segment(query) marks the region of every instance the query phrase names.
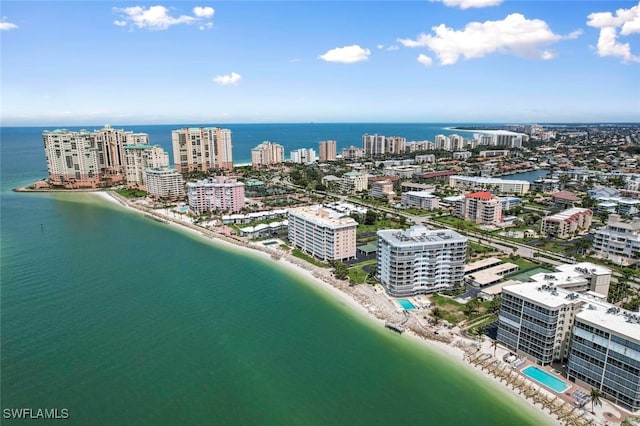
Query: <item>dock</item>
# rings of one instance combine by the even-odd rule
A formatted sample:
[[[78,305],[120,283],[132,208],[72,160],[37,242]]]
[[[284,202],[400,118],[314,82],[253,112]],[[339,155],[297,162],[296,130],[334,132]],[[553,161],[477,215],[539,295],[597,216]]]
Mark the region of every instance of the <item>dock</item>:
[[[394,323],[387,321],[385,323],[385,327],[390,329],[400,334],[401,334],[405,331],[404,327],[400,324]]]

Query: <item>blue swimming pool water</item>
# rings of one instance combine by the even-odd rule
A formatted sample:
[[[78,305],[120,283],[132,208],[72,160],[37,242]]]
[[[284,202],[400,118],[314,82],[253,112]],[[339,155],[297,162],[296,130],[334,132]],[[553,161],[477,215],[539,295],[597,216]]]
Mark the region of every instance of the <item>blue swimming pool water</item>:
[[[416,309],[416,308],[409,300],[405,299],[398,299],[398,303],[401,305],[403,309],[408,310]]]
[[[522,370],[522,373],[534,380],[549,388],[558,393],[562,393],[571,386],[565,382],[542,370],[535,366],[530,366]]]

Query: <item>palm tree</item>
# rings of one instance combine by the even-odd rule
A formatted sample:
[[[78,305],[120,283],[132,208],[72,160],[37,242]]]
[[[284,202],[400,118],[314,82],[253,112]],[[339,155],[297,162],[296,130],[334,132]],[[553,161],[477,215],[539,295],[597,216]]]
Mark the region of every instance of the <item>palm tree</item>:
[[[594,388],[592,388],[590,394],[590,398],[592,405],[592,415],[594,412],[594,407],[595,405],[602,406],[602,402],[600,398],[604,395],[598,389]]]
[[[497,346],[498,348],[498,343],[497,339],[492,341],[491,346],[493,348],[494,352],[494,357],[496,356]]]

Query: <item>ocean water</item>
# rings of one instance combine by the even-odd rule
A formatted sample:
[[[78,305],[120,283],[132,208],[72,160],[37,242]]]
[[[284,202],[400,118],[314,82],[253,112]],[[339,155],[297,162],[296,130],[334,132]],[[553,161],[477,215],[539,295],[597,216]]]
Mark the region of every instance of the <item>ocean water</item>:
[[[30,194],[10,192],[12,188],[47,176],[39,128],[2,128],[0,134],[0,280],[0,408],[67,409],[70,417],[64,424],[341,425],[421,424],[426,425],[541,425],[545,420],[480,380],[462,371],[455,363],[404,336],[397,335],[353,312],[300,278],[264,259],[225,248],[123,209],[90,194]],[[268,136],[278,125],[246,125],[256,134]],[[304,140],[303,131],[296,135],[288,132],[289,141]],[[145,125],[131,130],[153,133]],[[349,125],[334,125],[356,133]],[[343,139],[337,130],[332,138]],[[378,132],[393,133],[382,127]]]

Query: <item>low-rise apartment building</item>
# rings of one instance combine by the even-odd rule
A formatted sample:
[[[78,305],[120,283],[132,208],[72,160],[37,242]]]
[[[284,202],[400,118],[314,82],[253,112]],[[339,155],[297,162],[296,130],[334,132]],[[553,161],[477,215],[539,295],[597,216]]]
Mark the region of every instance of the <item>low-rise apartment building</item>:
[[[431,193],[430,191],[410,191],[402,193],[401,200],[402,205],[408,208],[415,208],[427,210],[434,210],[439,208],[439,198]]]
[[[452,175],[454,176],[449,176],[449,186],[457,189],[464,190],[475,191],[484,190],[502,194],[515,194],[519,195],[526,194],[530,189],[530,182],[522,180],[512,180],[473,176]]]
[[[462,283],[466,256],[467,238],[452,230],[430,230],[422,226],[413,226],[406,231],[398,230],[381,230],[377,232],[377,270],[378,278],[389,294],[395,297],[429,293],[459,287]]]
[[[596,255],[619,265],[633,265],[640,262],[640,218],[637,217],[628,221],[623,220],[620,215],[611,214],[608,218],[607,225],[593,232],[593,240],[592,249]]]
[[[582,208],[572,208],[550,216],[543,217],[541,225],[541,233],[553,237],[561,239],[566,239],[574,237],[579,232],[588,230],[591,225],[593,213],[590,209]]]

